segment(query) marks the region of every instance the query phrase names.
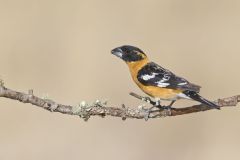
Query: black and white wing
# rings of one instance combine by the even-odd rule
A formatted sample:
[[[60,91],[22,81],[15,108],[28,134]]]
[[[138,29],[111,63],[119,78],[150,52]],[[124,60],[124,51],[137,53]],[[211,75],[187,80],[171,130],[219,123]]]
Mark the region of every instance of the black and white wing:
[[[164,68],[153,62],[150,62],[141,69],[139,71],[137,77],[138,81],[147,86],[155,86],[163,88],[176,89],[187,90],[192,91],[199,92],[200,88],[201,87],[191,83],[190,83],[185,79],[177,76],[170,71]]]

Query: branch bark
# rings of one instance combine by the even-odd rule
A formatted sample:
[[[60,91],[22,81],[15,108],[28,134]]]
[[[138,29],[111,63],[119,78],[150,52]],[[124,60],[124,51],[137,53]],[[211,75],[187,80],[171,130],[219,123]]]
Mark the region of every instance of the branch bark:
[[[8,98],[13,100],[17,100],[23,103],[29,103],[52,112],[59,112],[64,114],[73,115],[77,115],[85,120],[89,120],[90,116],[102,116],[100,117],[108,116],[119,117],[124,120],[127,118],[146,119],[146,114],[148,115],[147,109],[143,107],[133,108],[126,107],[124,104],[122,107],[109,107],[104,103],[97,101],[90,105],[85,102],[81,102],[81,104],[77,106],[67,105],[61,104],[54,101],[50,99],[42,98],[38,97],[34,95],[32,90],[29,90],[28,93],[19,92],[5,87],[2,82],[0,85],[0,97]],[[157,118],[170,116],[174,116],[193,113],[198,112],[210,110],[213,109],[201,104],[192,106],[180,108],[173,108],[170,110],[158,110],[153,112],[149,114],[148,118]],[[240,100],[240,95],[219,99],[215,102],[221,107],[232,107],[237,105]],[[131,92],[131,95],[139,99],[143,99],[144,97]]]

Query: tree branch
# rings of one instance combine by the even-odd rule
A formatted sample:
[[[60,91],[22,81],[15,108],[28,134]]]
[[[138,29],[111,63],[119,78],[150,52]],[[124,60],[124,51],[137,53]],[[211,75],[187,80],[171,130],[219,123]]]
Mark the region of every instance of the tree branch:
[[[0,97],[3,97],[19,101],[23,103],[29,103],[52,112],[59,112],[64,114],[75,115],[79,116],[85,120],[88,120],[92,116],[100,116],[102,117],[107,116],[120,117],[124,120],[127,118],[144,119],[148,114],[148,110],[141,106],[136,109],[127,107],[123,104],[122,107],[109,107],[104,103],[97,101],[90,105],[83,101],[78,106],[64,105],[56,102],[50,99],[42,98],[38,97],[33,94],[33,90],[31,90],[27,93],[20,92],[9,89],[5,87],[2,81],[0,81]],[[196,112],[211,110],[211,108],[202,104],[181,108],[173,108],[170,110],[158,110],[153,112],[149,114],[148,118],[157,118],[169,116],[174,116],[193,113]],[[221,107],[227,107],[236,106],[240,100],[240,95],[236,95],[238,96],[234,96],[226,98],[219,99],[215,102]],[[145,98],[134,93],[129,93],[133,96],[139,99]]]

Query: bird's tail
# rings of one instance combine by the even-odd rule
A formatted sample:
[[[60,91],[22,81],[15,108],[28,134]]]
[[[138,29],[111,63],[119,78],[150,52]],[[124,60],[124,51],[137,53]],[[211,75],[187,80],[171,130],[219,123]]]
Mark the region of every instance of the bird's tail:
[[[220,109],[220,107],[214,103],[200,96],[197,92],[193,91],[187,91],[189,90],[183,92],[184,94],[192,99],[197,101],[210,107],[217,108],[215,109]]]

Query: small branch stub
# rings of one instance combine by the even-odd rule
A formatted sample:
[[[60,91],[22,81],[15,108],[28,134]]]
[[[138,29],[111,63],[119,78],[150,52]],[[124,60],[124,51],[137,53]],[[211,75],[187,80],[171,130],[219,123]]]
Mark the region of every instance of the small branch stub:
[[[1,78],[0,80],[0,86],[3,87],[4,86],[4,82]]]

